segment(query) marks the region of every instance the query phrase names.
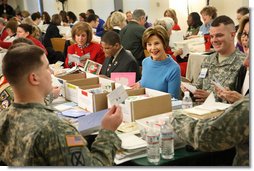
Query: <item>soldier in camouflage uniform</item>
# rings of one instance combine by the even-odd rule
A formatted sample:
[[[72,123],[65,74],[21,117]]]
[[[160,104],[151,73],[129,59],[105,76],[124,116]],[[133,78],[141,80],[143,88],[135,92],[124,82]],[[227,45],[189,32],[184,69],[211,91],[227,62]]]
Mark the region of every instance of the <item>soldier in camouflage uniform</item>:
[[[11,106],[0,113],[0,160],[10,166],[31,166],[38,165],[42,166],[57,165],[67,165],[74,166],[78,165],[93,166],[108,166],[113,164],[115,153],[117,149],[121,147],[121,141],[114,132],[122,121],[122,113],[120,108],[115,106],[110,109],[105,115],[102,121],[102,128],[91,147],[91,152],[87,147],[87,143],[75,128],[62,120],[58,117],[54,110],[49,108],[44,105],[44,98],[52,90],[50,70],[48,61],[42,49],[33,45],[27,45],[9,50],[3,60],[3,73],[12,87],[14,94],[14,101]]]
[[[235,34],[235,28],[234,23],[232,19],[226,16],[219,16],[212,22],[210,30],[211,42],[216,52],[211,56],[205,58],[201,66],[201,70],[200,75],[198,79],[195,83],[197,89],[194,93],[195,100],[203,102],[207,98],[211,91],[214,91],[214,87],[212,82],[214,76],[223,87],[229,87],[232,91],[235,84],[237,74],[245,57],[245,55],[237,49],[236,50],[234,42]],[[219,100],[216,95],[216,100]]]
[[[245,166],[249,166],[249,97],[246,97],[241,100],[236,102],[220,116],[216,118],[206,119],[201,120],[195,119],[183,114],[182,110],[174,111],[173,114],[174,120],[173,118],[172,124],[176,133],[179,137],[181,139],[187,143],[192,145],[196,149],[209,152],[226,150],[235,147],[236,149],[236,155],[234,159],[233,165]]]

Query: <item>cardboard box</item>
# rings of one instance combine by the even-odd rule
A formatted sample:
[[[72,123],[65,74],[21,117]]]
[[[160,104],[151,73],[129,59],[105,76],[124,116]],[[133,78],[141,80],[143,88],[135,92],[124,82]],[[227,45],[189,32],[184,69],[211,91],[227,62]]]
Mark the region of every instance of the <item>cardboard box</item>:
[[[171,98],[170,94],[163,92],[146,88],[142,88],[138,89],[130,89],[126,90],[129,96],[148,95],[149,97],[132,101],[127,100],[126,99],[124,104],[120,104],[122,108],[123,115],[123,121],[128,122],[132,122],[138,119],[160,114],[173,111],[172,110]],[[111,105],[109,101],[108,102],[108,106],[111,107]]]
[[[76,103],[78,103],[78,93],[79,87],[81,87],[83,86],[84,89],[84,86],[87,86],[87,88],[93,88],[94,86],[91,87],[89,86],[94,85],[99,84],[99,78],[97,77],[93,77],[95,78],[89,78],[76,80],[68,81],[65,83],[65,98],[68,100],[72,101]]]
[[[56,77],[58,81],[62,84],[60,91],[60,95],[61,93],[63,97],[67,97],[65,95],[65,90],[66,82],[73,80],[78,80],[87,78],[87,77],[86,73],[79,73],[77,74],[71,74],[63,76]]]
[[[114,81],[102,78],[99,78],[99,84],[93,87],[89,86],[91,87],[89,90],[87,87],[80,87],[80,89],[78,91],[78,106],[88,111],[92,112],[96,112],[108,108],[107,100],[107,96],[108,92],[101,93],[95,94],[90,92],[90,90],[92,90],[91,88],[97,88],[102,87],[102,88],[108,90],[106,91],[111,91],[115,89],[115,85]]]

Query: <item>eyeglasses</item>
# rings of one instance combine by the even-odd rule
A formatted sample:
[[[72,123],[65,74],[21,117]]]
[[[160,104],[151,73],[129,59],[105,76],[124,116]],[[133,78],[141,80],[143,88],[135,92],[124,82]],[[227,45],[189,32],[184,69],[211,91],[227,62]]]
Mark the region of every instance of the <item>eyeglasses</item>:
[[[243,32],[241,33],[241,37],[245,37],[245,35],[248,39],[249,37],[249,33]]]

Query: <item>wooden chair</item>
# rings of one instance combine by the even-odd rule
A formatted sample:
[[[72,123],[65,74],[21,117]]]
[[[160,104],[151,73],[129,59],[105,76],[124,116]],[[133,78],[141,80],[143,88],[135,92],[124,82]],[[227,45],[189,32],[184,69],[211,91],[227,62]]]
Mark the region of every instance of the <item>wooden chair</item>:
[[[52,46],[55,52],[56,51],[64,52],[65,40],[66,42],[66,40],[62,38],[51,38],[50,41],[51,39]]]

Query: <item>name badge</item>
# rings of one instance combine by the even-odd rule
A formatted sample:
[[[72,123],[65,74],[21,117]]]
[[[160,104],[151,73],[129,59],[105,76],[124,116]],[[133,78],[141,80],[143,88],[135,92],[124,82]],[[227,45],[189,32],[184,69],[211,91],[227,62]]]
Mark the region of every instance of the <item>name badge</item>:
[[[199,78],[205,78],[208,70],[208,68],[202,68],[200,73]]]

